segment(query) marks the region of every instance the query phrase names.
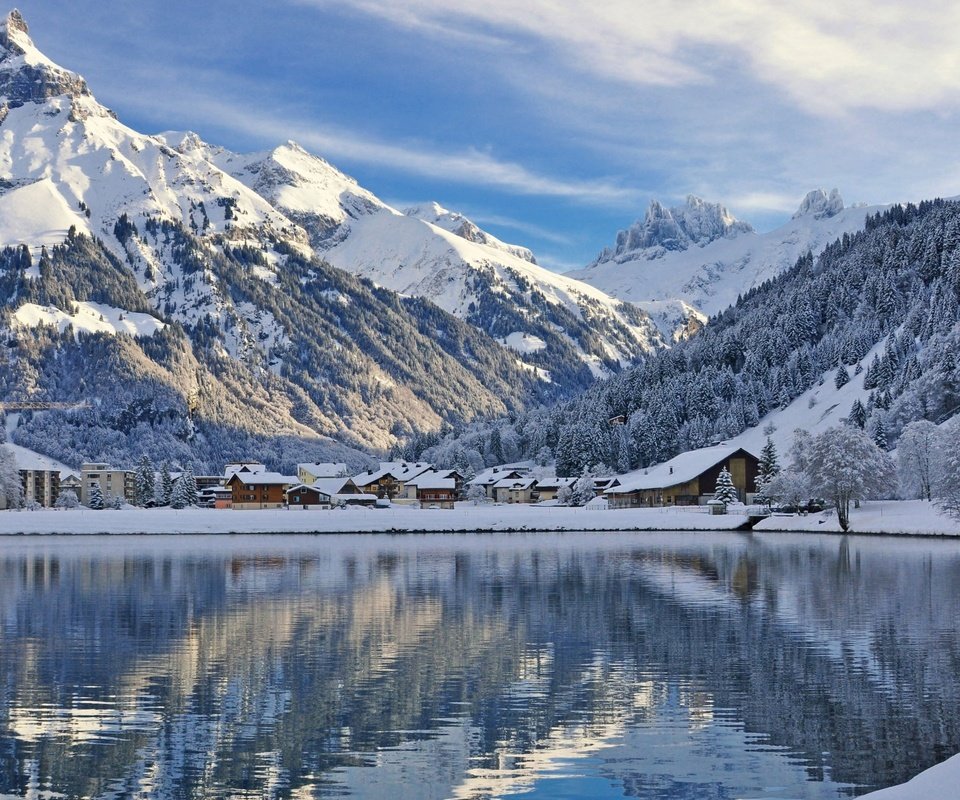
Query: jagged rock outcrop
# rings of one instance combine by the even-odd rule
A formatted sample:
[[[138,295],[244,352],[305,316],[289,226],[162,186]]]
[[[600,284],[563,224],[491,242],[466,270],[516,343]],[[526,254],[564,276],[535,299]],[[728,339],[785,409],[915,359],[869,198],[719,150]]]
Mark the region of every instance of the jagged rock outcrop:
[[[668,252],[682,251],[692,247],[702,247],[717,239],[734,237],[739,234],[754,232],[751,224],[737,220],[722,204],[708,202],[689,194],[684,206],[668,208],[658,201],[652,200],[644,218],[618,233],[615,247],[603,250],[595,263],[619,262],[641,258],[652,259],[660,257]]]
[[[793,215],[793,219],[798,219],[807,216],[811,216],[817,219],[822,219],[835,216],[844,210],[844,203],[837,189],[833,188],[828,195],[823,189],[817,189],[809,192],[804,198],[797,212]]]

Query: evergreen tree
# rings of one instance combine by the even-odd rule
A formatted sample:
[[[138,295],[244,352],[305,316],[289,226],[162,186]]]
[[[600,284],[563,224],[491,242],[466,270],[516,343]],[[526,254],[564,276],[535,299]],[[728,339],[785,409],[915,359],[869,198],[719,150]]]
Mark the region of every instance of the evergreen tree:
[[[94,482],[90,487],[88,507],[94,510],[103,510],[105,505],[103,494],[99,482]]]
[[[847,419],[849,423],[856,426],[862,430],[865,427],[867,418],[867,412],[860,399],[859,398],[854,401]]]
[[[0,492],[6,508],[22,508],[24,501],[22,480],[12,450],[3,444],[0,448]]]
[[[837,389],[840,389],[850,381],[850,377],[845,365],[840,364],[835,375],[835,385]]]
[[[183,494],[186,506],[196,506],[198,502],[198,491],[195,477],[192,468],[187,468],[181,476],[178,483],[184,483]]]
[[[882,417],[878,417],[874,425],[871,437],[873,441],[881,450],[886,451],[888,448],[888,441],[887,437],[886,426]]]
[[[155,500],[156,489],[155,484],[155,473],[153,465],[148,455],[144,455],[142,458],[135,475],[135,497],[137,505],[142,506],[146,506]]]
[[[733,483],[731,473],[724,467],[719,474],[717,479],[714,499],[728,505],[738,501],[738,496],[737,491]]]
[[[189,505],[187,489],[187,482],[185,479],[186,473],[184,473],[176,481],[173,485],[169,507],[176,509],[182,509]]]
[[[769,502],[770,498],[767,492],[767,488],[772,480],[780,473],[780,468],[776,448],[771,437],[769,435],[761,453],[758,466],[758,474],[756,480],[757,501],[763,503]]]
[[[173,489],[173,483],[170,471],[171,467],[169,461],[165,461],[161,464],[160,473],[160,483],[157,494],[157,505],[162,506],[168,506],[171,504]]]
[[[580,476],[574,485],[570,503],[576,506],[581,506],[585,505],[596,496],[594,489],[595,476],[591,468],[585,466]]]

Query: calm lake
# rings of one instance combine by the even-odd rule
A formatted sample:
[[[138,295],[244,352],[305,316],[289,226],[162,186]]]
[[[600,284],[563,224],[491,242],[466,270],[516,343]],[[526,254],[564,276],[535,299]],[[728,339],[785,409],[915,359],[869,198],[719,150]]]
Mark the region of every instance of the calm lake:
[[[827,536],[674,533],[536,535],[0,538],[0,798],[499,798],[814,798],[849,797],[901,781],[960,750],[960,542]]]

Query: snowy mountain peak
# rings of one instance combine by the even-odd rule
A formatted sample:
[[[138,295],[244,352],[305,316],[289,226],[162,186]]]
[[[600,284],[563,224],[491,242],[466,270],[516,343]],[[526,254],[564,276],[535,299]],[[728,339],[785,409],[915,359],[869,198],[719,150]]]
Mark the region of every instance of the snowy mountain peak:
[[[528,248],[506,243],[481,228],[462,214],[448,210],[435,201],[421,206],[414,206],[403,211],[404,215],[422,220],[452,233],[473,243],[485,245],[510,254],[532,264],[537,263],[533,254]]]
[[[832,217],[844,210],[844,203],[837,189],[833,188],[828,195],[823,189],[818,189],[808,192],[804,198],[797,212],[793,215],[793,219],[809,216],[819,219]]]
[[[50,98],[65,95],[74,97],[91,96],[90,90],[82,77],[57,65],[45,57],[35,46],[29,36],[27,23],[16,8],[0,24],[0,100],[4,100],[8,107],[18,107],[30,102],[41,103]]]
[[[643,219],[636,222],[629,228],[618,233],[615,247],[605,249],[595,263],[618,262],[643,259],[650,260],[662,257],[667,252],[684,251],[691,247],[702,247],[720,238],[732,238],[742,233],[753,233],[752,226],[735,218],[726,207],[718,203],[710,203],[693,195],[688,195],[684,206],[668,208],[656,200],[652,200]]]

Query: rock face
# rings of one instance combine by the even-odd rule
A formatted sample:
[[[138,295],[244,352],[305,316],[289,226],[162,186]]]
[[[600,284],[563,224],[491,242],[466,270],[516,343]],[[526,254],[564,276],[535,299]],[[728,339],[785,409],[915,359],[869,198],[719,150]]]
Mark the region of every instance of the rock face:
[[[805,216],[811,216],[817,219],[829,218],[835,216],[844,210],[844,203],[837,189],[833,188],[828,195],[823,189],[817,189],[809,192],[804,198],[797,212],[793,215],[793,219],[798,219]]]
[[[720,238],[731,238],[743,233],[753,233],[752,226],[735,218],[724,206],[718,203],[709,203],[690,194],[684,206],[668,208],[656,200],[652,201],[643,219],[636,222],[629,228],[618,233],[615,247],[605,249],[594,263],[619,262],[644,258],[649,260],[661,257],[668,252],[684,251],[692,247],[702,247]]]
[[[28,34],[28,26],[18,10],[13,10],[0,25],[0,96],[5,97],[7,108],[14,108],[30,102],[42,102],[50,98],[62,95],[76,97],[91,94],[83,78],[52,63],[36,50]]]

